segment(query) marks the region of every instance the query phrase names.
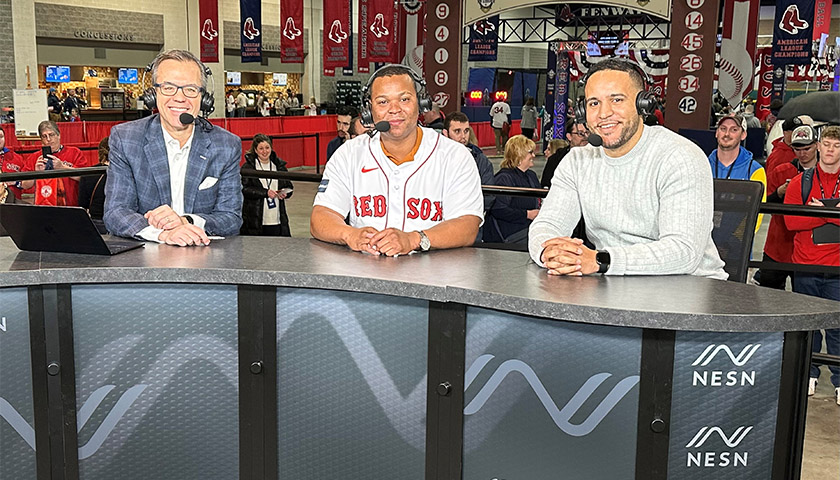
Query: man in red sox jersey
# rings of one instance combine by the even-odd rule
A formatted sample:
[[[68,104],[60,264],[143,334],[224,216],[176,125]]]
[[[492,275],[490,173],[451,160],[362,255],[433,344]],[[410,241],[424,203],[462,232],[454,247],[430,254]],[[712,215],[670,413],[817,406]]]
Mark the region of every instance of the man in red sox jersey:
[[[38,126],[39,135],[43,146],[50,146],[52,151],[53,166],[55,170],[89,167],[96,165],[97,161],[88,161],[78,148],[61,144],[61,136],[57,124],[51,121],[42,121]],[[61,179],[64,185],[66,206],[78,206],[78,177],[66,177]],[[47,161],[39,150],[29,156],[22,171],[44,171]],[[35,181],[22,182],[24,190],[34,185]]]
[[[347,142],[337,150],[327,165],[315,199],[310,221],[312,236],[326,242],[346,245],[353,250],[378,255],[395,256],[421,250],[451,248],[471,245],[483,220],[483,199],[478,171],[469,151],[460,144],[417,124],[419,114],[418,87],[404,67],[387,66],[375,72],[370,89],[371,112],[374,122],[388,121],[391,129],[373,136],[361,135]],[[343,220],[349,215],[349,226]]]
[[[19,172],[23,169],[24,162],[23,158],[18,154],[6,147],[6,143],[5,132],[0,128],[0,172],[9,173]],[[11,181],[5,183],[9,190],[14,195],[16,199],[20,199],[22,191],[19,182]]]

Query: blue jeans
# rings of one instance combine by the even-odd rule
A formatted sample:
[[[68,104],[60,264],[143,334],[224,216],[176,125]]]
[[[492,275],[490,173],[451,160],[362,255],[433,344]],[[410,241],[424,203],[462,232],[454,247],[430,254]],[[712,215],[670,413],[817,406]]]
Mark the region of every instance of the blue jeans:
[[[797,272],[794,278],[794,292],[815,296],[832,300],[840,301],[840,276],[836,275],[807,273]],[[840,356],[840,328],[825,329],[825,336],[827,354]],[[816,330],[813,335],[812,352],[819,353],[821,349],[823,337],[822,331]],[[840,387],[840,367],[830,367],[832,384],[836,387]],[[819,378],[819,366],[811,364],[810,371],[810,378]]]

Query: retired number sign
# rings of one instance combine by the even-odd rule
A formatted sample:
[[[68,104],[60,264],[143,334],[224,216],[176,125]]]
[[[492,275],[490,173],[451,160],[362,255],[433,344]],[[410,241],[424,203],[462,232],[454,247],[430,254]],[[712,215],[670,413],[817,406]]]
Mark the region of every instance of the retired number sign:
[[[697,102],[694,97],[689,95],[682,98],[679,102],[679,108],[682,113],[686,114],[690,114],[694,112],[697,108]]]

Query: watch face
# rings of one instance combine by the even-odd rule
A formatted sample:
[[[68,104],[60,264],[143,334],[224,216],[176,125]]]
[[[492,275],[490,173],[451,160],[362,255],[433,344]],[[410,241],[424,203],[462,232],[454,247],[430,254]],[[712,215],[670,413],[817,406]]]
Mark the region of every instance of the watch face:
[[[421,250],[426,251],[430,249],[430,241],[428,237],[422,232],[418,232],[420,233],[420,246]]]

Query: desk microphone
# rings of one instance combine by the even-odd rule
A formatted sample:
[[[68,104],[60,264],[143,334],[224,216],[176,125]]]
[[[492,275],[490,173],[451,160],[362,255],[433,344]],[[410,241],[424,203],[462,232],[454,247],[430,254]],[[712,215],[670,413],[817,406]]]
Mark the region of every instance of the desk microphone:
[[[588,137],[587,140],[589,144],[596,147],[600,147],[603,143],[603,138],[595,133],[591,133]]]
[[[380,121],[375,124],[373,129],[369,130],[368,133],[372,138],[377,132],[388,132],[390,129],[390,123],[386,121]]]

